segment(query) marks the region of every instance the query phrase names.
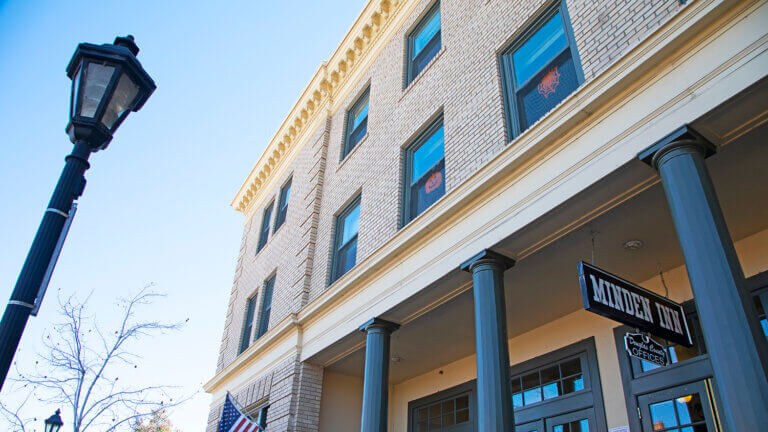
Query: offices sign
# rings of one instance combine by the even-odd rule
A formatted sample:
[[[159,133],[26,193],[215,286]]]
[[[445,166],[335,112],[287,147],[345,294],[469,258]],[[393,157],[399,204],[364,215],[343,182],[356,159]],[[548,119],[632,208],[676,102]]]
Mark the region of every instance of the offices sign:
[[[587,310],[628,325],[675,343],[690,347],[692,342],[682,306],[657,294],[653,293],[603,270],[582,261],[578,263],[579,278],[584,306]]]
[[[666,366],[668,362],[667,358],[667,354],[663,346],[644,334],[636,333],[626,333],[624,338],[626,351],[632,356],[661,366]]]

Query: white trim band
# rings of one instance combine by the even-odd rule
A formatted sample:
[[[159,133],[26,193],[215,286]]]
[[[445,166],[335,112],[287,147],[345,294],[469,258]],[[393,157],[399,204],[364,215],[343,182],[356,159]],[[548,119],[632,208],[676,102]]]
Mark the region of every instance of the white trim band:
[[[17,305],[26,307],[30,309],[34,309],[34,305],[25,302],[14,300],[9,300],[8,305]]]
[[[47,207],[46,212],[50,212],[58,214],[66,218],[70,217],[69,216],[68,214],[60,210],[53,208],[48,208]]]

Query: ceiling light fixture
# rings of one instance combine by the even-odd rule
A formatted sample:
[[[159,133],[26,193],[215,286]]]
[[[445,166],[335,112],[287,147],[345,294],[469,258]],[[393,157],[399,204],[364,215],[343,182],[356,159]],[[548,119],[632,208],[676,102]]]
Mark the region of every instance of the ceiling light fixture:
[[[628,250],[632,250],[633,251],[638,250],[643,247],[643,242],[640,240],[635,240],[629,240],[624,243],[624,248]]]

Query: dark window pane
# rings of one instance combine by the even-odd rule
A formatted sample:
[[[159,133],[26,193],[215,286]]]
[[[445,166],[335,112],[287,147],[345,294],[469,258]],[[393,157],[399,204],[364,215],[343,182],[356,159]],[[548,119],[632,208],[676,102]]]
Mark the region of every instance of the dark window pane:
[[[241,336],[241,343],[239,352],[241,353],[249,347],[252,329],[256,300],[256,296],[255,296],[248,299],[246,307],[246,314],[244,322],[243,332]]]
[[[427,421],[425,420],[423,421],[419,421],[417,424],[417,428],[418,432],[428,432]]]
[[[529,389],[540,386],[539,374],[536,371],[535,373],[529,374],[523,377],[522,378],[523,389]]]
[[[580,374],[579,376],[575,376],[567,378],[562,381],[562,393],[566,394],[582,390],[584,389],[583,377]]]
[[[424,408],[420,408],[417,412],[417,420],[419,421],[428,419],[428,411],[426,407]]]
[[[264,335],[268,330],[269,321],[271,310],[272,295],[276,276],[272,276],[265,284],[263,292],[263,298],[259,320],[259,325],[256,337],[257,339]]]
[[[456,408],[457,410],[464,409],[468,408],[469,404],[469,397],[467,394],[456,399]]]
[[[271,221],[272,211],[274,205],[274,201],[271,201],[265,209],[263,215],[261,227],[259,240],[257,248],[257,252],[261,250],[266,244],[268,240],[269,234],[269,229]]]
[[[441,427],[441,420],[440,416],[435,418],[431,418],[429,422],[430,427],[429,428],[430,431],[440,431]]]
[[[451,400],[443,402],[442,412],[445,414],[446,413],[453,413],[454,411],[454,406],[455,400]]]
[[[562,363],[560,364],[562,376],[567,377],[574,375],[581,374],[581,359],[577,358]]]
[[[587,419],[583,419],[581,420],[576,422],[572,422],[571,425],[571,432],[589,432],[589,424]]]
[[[541,376],[542,384],[547,384],[559,380],[560,376],[559,368],[556,364],[555,366],[547,368],[541,370]]]
[[[449,414],[444,414],[443,417],[442,422],[442,426],[451,426],[455,424],[454,416],[453,412]]]
[[[765,336],[768,337],[768,319],[766,316],[766,308],[768,308],[768,304],[764,304],[764,302],[768,302],[768,290],[767,289],[754,297],[754,302],[757,310],[759,323]]]
[[[277,212],[275,220],[275,226],[273,230],[276,232],[279,227],[284,223],[286,217],[288,204],[290,196],[291,189],[292,179],[289,179],[287,183],[281,188],[278,204]]]
[[[516,393],[520,391],[522,387],[521,388],[521,383],[519,378],[513,378],[511,381],[511,389],[512,393]]]
[[[546,114],[576,89],[579,83],[574,63],[570,55],[570,51],[565,51],[556,61],[548,66],[532,79],[530,83],[518,91],[521,125],[521,129],[525,130]]]
[[[558,13],[545,24],[519,48],[514,52],[513,58],[516,82],[518,86],[522,85],[538,71],[548,63],[568,46],[568,43],[559,13]]]
[[[465,410],[460,410],[456,412],[456,422],[457,424],[470,421],[469,420],[469,410],[467,409],[463,409]]]
[[[429,414],[430,418],[435,417],[440,417],[441,413],[441,407],[439,403],[433,405],[429,407]],[[438,421],[439,423],[439,418]]]

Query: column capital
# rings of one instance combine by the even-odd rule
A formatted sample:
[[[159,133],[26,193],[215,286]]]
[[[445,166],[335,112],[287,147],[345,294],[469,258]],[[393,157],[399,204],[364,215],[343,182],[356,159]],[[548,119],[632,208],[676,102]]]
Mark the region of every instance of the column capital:
[[[385,330],[387,333],[391,333],[397,330],[400,326],[399,324],[379,318],[373,318],[368,321],[359,327],[359,331],[364,332],[368,332],[369,330],[377,328]]]
[[[704,158],[708,157],[716,152],[716,147],[689,125],[685,124],[639,153],[637,158],[658,170],[661,158],[673,150],[685,147],[692,148],[696,148],[703,154]]]
[[[489,262],[494,262],[501,266],[504,271],[505,271],[514,266],[515,260],[489,249],[485,249],[464,262],[460,266],[461,270],[468,272],[472,272],[473,267],[478,264]]]

